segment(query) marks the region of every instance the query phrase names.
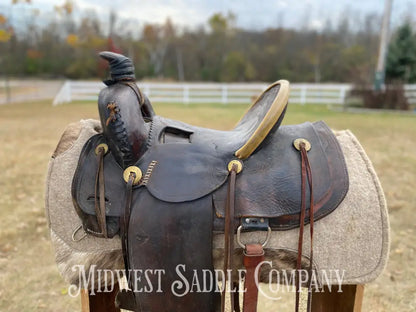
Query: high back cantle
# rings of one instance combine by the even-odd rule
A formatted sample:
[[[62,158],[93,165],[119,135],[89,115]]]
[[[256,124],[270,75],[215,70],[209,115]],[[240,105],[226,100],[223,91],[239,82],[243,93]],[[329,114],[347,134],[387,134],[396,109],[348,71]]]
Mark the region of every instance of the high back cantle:
[[[75,208],[82,221],[85,232],[99,237],[110,238],[118,234],[121,238],[126,272],[145,271],[153,273],[139,280],[130,274],[129,285],[131,292],[119,295],[123,305],[135,311],[216,311],[225,309],[226,286],[219,291],[215,280],[208,291],[189,290],[184,296],[177,295],[181,292],[178,274],[188,281],[203,280],[207,271],[212,272],[212,233],[225,233],[224,272],[234,269],[235,243],[244,250],[245,280],[246,291],[242,308],[245,312],[254,311],[257,301],[256,266],[262,261],[270,231],[300,228],[296,270],[302,269],[303,227],[310,222],[310,239],[313,240],[313,223],[336,209],[348,191],[348,175],[342,151],[331,130],[322,122],[280,126],[286,110],[289,94],[289,82],[282,80],[273,83],[260,95],[233,129],[228,132],[198,127],[156,115],[149,100],[136,86],[133,63],[126,56],[104,51],[100,55],[110,63],[111,79],[105,82],[108,86],[100,92],[98,104],[103,132],[92,137],[84,145],[72,183],[72,195]],[[265,240],[261,242],[242,242],[240,233],[247,231],[265,231]],[[222,282],[231,290],[235,287],[232,274],[224,274]],[[313,271],[313,248],[307,270]],[[231,296],[231,306],[236,307],[235,297]],[[148,289],[152,285],[159,285],[161,289]],[[296,287],[302,286],[297,275]]]

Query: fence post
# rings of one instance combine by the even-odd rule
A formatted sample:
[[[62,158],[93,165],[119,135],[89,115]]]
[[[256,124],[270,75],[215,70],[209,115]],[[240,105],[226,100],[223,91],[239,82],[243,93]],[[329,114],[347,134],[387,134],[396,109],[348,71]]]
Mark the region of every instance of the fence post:
[[[183,101],[187,106],[189,103],[189,87],[188,85],[184,85],[183,88]]]
[[[223,84],[222,87],[222,104],[224,104],[224,105],[228,103],[228,88],[227,90],[228,86],[225,84]]]
[[[59,91],[58,92],[53,101],[53,106],[55,106],[64,103],[71,102],[72,100],[72,96],[71,91],[72,93],[71,86],[71,82],[70,80],[66,80]]]
[[[151,91],[149,86],[147,83],[144,87],[145,92],[144,92],[147,97],[151,97],[150,96]]]
[[[306,101],[306,88],[303,84],[301,87],[301,105],[305,105]]]
[[[341,103],[344,107],[345,106],[346,90],[347,87],[346,86],[342,86],[340,89],[340,105]]]
[[[71,80],[67,80],[66,85],[67,83],[66,96],[67,102],[71,102],[72,100],[72,91]]]

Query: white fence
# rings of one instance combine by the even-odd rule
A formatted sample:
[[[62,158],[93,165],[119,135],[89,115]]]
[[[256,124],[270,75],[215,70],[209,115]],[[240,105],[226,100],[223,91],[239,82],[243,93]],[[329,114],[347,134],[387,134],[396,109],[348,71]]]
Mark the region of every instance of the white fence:
[[[197,103],[220,103],[224,104],[245,103],[250,104],[256,96],[268,86],[268,84],[248,83],[156,83],[138,82],[140,89],[154,102],[182,103],[186,104]],[[352,84],[306,84],[292,83],[290,93],[290,102],[304,104],[332,104],[341,105],[345,104],[345,99],[352,87]],[[53,105],[57,105],[68,102],[75,101],[97,101],[99,91],[106,86],[102,83],[97,81],[69,81],[65,82],[53,101]],[[405,88],[410,103],[416,103],[416,85],[407,85]]]
[[[46,80],[34,79],[4,80],[4,77],[0,77],[0,105],[4,104],[13,103],[33,101],[49,100],[53,99],[59,91],[62,85],[62,81],[56,80]]]
[[[416,105],[416,84],[409,84],[404,86],[405,94],[410,105]]]

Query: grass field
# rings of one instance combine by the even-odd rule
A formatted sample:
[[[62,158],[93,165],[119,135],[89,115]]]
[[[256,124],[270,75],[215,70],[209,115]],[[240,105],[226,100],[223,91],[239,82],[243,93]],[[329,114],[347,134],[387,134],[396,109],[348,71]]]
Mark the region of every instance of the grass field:
[[[0,106],[0,283],[0,311],[80,311],[80,298],[70,298],[66,293],[67,286],[60,277],[55,266],[53,251],[50,244],[44,209],[44,186],[48,160],[67,124],[83,118],[97,118],[98,114],[95,103],[73,103],[53,108],[50,102],[38,102]],[[366,286],[363,311],[416,311],[416,223],[414,217],[416,202],[416,116],[389,114],[355,114],[331,111],[322,106],[305,106],[291,105],[288,110],[284,123],[289,124],[324,119],[333,129],[350,129],[359,139],[372,161],[383,185],[389,206],[392,235],[391,254],[387,269],[377,281]],[[194,124],[221,129],[230,129],[245,110],[246,106],[203,106],[165,105],[155,105],[155,109],[159,114]]]

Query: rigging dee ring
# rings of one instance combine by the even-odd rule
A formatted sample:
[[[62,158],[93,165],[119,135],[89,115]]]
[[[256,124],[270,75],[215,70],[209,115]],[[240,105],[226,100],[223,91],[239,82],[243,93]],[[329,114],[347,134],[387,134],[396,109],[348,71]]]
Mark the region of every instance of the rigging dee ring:
[[[241,235],[242,225],[240,225],[237,230],[237,241],[238,245],[244,249],[246,248],[246,245],[241,242]],[[268,243],[270,239],[272,231],[270,227],[268,227],[267,231],[267,235],[263,243],[261,243],[262,247],[264,248]]]

